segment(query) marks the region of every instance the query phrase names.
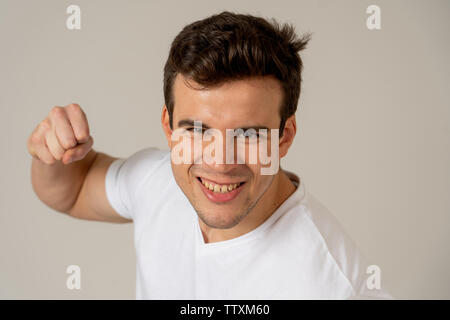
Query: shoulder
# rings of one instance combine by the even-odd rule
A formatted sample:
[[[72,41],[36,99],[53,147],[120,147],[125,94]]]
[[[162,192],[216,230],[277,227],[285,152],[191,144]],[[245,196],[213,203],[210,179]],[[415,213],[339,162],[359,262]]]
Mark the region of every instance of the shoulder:
[[[338,276],[348,289],[344,291],[346,296],[341,298],[352,299],[369,299],[373,298],[388,299],[393,298],[382,289],[377,289],[369,290],[366,283],[369,276],[367,269],[370,265],[367,258],[353,240],[344,229],[337,219],[326,206],[309,192],[304,192],[302,199],[297,203],[295,211],[299,211],[303,214],[295,214],[296,217],[292,224],[297,231],[295,233],[299,242],[310,241],[311,250],[316,252],[310,252],[321,262],[317,264],[319,276],[323,278],[330,278]],[[299,230],[303,233],[301,236]]]
[[[171,154],[167,151],[161,150],[157,148],[153,147],[149,147],[137,151],[127,158],[121,158],[116,160],[117,164],[115,165],[119,166],[124,175],[128,176],[131,178],[142,178],[151,174],[157,170],[160,167],[167,163],[167,158]]]
[[[107,172],[106,179],[106,184],[110,189],[116,186],[124,192],[127,192],[130,199],[134,196],[146,181],[154,181],[163,179],[162,174],[167,175],[170,169],[170,152],[162,150],[153,147],[149,147],[137,151],[127,158],[119,158],[112,162]],[[164,168],[167,170],[162,170]]]
[[[162,150],[155,147],[148,147],[137,151],[130,156],[126,159],[125,159],[129,166],[145,166],[154,165],[162,161],[169,155],[169,151]]]

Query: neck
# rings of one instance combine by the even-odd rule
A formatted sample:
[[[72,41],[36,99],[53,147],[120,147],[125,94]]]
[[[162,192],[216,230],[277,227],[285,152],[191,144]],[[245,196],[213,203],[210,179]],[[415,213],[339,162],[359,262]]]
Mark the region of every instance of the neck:
[[[219,229],[211,228],[206,225],[199,218],[199,222],[205,243],[209,243],[229,240],[240,236],[253,230],[266,221],[278,208],[296,189],[295,185],[291,181],[286,173],[281,168],[266,191],[261,197],[257,203],[240,223],[234,227],[229,229]]]

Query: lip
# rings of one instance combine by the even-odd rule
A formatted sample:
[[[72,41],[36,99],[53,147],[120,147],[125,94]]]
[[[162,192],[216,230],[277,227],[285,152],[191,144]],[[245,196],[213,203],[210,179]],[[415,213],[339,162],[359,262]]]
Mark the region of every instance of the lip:
[[[204,181],[215,184],[220,185],[224,185],[237,184],[245,182],[246,181],[230,181],[222,182],[209,179],[206,178],[201,176],[197,176],[196,178],[200,178],[203,182]]]
[[[217,193],[210,190],[204,185],[202,183],[199,178],[201,177],[196,177],[195,179],[200,186],[201,189],[207,198],[211,201],[217,203],[223,203],[228,202],[236,198],[245,186],[245,183],[233,190],[225,193]],[[209,182],[213,182],[213,181],[203,178],[202,179]],[[224,185],[227,184],[234,184],[232,183],[223,183]],[[219,184],[221,183],[216,183]]]

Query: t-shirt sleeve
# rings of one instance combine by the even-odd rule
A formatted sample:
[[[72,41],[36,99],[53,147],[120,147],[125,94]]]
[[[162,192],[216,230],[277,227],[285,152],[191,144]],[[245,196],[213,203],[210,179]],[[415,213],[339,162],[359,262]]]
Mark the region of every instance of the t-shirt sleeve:
[[[390,294],[388,288],[385,288],[384,282],[381,277],[381,273],[378,275],[380,280],[380,289],[375,288],[369,289],[368,281],[371,274],[367,271],[369,266],[374,265],[360,249],[348,234],[337,219],[324,204],[315,198],[312,194],[308,193],[306,199],[303,203],[310,209],[307,212],[317,229],[332,259],[340,272],[347,280],[348,285],[351,287],[351,294],[342,298],[351,300],[394,299]]]
[[[160,161],[163,157],[165,153],[157,148],[148,148],[138,151],[126,159],[120,158],[112,162],[107,171],[105,181],[106,196],[113,209],[121,216],[128,219],[134,220],[134,211],[133,205],[135,201],[139,196],[140,187],[147,179],[151,179],[151,175],[156,169]]]

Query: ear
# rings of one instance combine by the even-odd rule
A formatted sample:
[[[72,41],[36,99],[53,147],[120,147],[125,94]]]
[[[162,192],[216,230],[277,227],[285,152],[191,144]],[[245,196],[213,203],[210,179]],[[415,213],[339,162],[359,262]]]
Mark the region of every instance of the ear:
[[[166,106],[165,104],[162,110],[161,121],[162,127],[168,143],[169,148],[172,148],[172,142],[171,138],[172,134],[172,130],[170,127],[170,119],[168,111]]]
[[[280,139],[279,150],[280,158],[282,158],[287,155],[288,151],[288,150],[293,142],[294,138],[296,134],[297,128],[295,114],[287,119],[286,120],[285,125],[282,136]]]

